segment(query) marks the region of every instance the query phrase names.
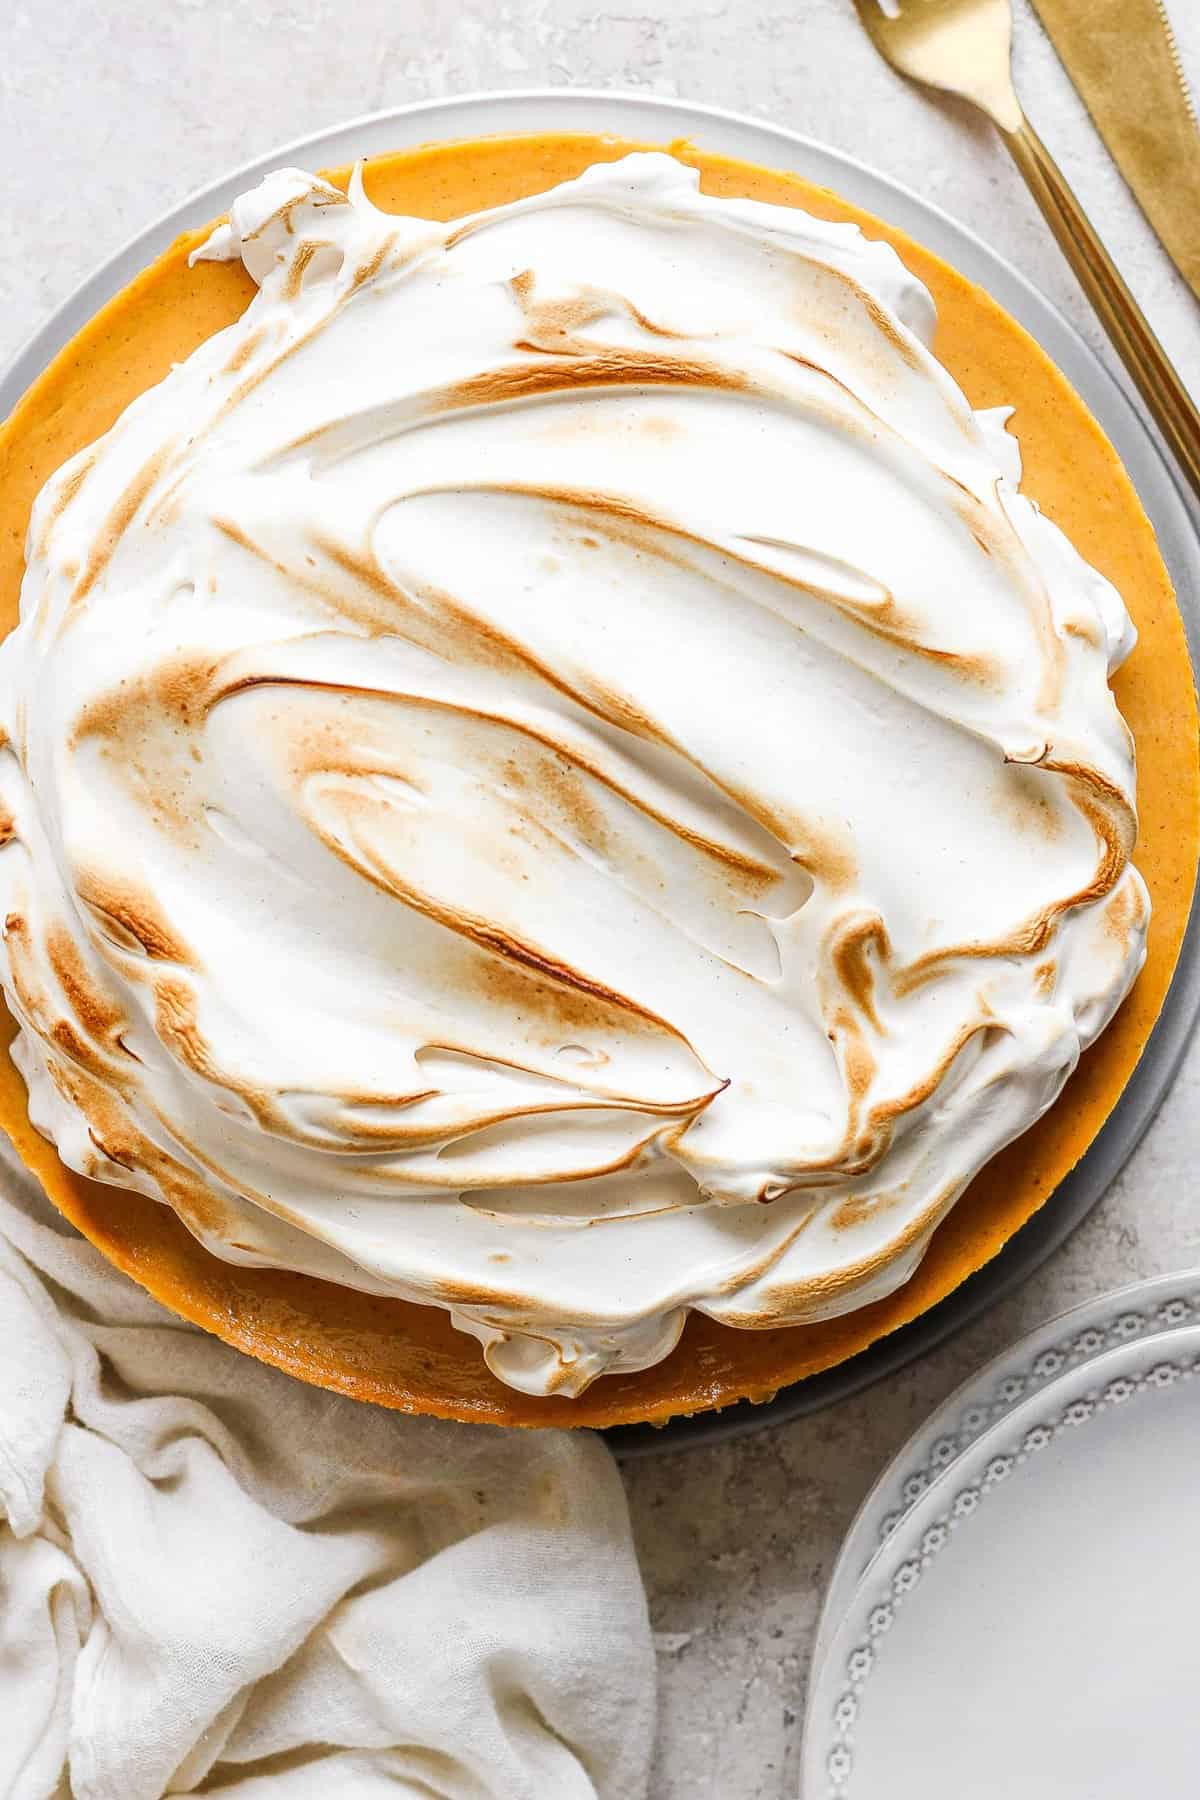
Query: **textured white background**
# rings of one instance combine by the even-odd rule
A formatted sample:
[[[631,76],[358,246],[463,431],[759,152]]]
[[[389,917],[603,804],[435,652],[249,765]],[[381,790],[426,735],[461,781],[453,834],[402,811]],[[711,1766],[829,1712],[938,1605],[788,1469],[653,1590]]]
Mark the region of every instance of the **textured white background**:
[[[965,108],[934,102],[905,87],[876,59],[845,0],[540,0],[502,6],[487,0],[58,0],[8,4],[0,16],[0,165],[8,176],[0,233],[0,363],[95,264],[161,211],[232,165],[279,142],[370,109],[470,90],[547,84],[635,88],[748,111],[808,133],[880,166],[974,226],[1054,299],[1098,349],[1104,341],[1001,148]],[[1200,1213],[1192,1183],[1200,1054],[1193,1054],[1146,1143],[1088,1223],[1026,1289],[939,1353],[831,1413],[724,1448],[665,1457],[633,1467],[627,1479],[661,1653],[663,1711],[654,1800],[773,1800],[796,1793],[797,1718],[821,1588],[852,1513],[879,1468],[925,1414],[986,1357],[1032,1324],[1108,1285],[1200,1262]],[[1103,150],[1024,0],[1017,0],[1016,74],[1027,108],[1071,179],[1181,369],[1200,387],[1200,311],[1160,250]],[[1194,80],[1200,78],[1200,3],[1170,0]]]

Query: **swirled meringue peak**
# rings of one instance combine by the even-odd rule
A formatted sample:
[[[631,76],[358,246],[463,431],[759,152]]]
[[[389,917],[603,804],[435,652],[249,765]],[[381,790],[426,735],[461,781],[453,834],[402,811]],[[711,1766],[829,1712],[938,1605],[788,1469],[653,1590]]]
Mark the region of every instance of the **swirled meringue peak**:
[[[1141,967],[1149,902],[1135,869],[1134,750],[1107,683],[1134,634],[1119,597],[1018,490],[1019,454],[999,415],[977,416],[931,353],[933,302],[888,246],[794,210],[701,195],[696,174],[664,154],[604,164],[547,193],[446,225],[393,216],[294,169],[242,197],[198,256],[241,258],[260,290],[240,321],[204,344],[46,485],[33,511],[19,627],[0,650],[3,968],[32,1115],[73,1169],[162,1198],[214,1253],[447,1308],[505,1383],[574,1395],[603,1372],[648,1366],[672,1349],[690,1307],[748,1328],[795,1323],[847,1311],[899,1286],[973,1173],[1048,1106]]]

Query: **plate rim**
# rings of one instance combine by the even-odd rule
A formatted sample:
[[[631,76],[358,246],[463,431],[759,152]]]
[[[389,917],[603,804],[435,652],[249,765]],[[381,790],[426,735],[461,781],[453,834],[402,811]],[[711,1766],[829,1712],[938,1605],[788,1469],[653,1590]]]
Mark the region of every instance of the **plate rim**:
[[[810,1666],[815,1674],[857,1589],[897,1530],[901,1530],[934,1482],[959,1462],[992,1427],[1003,1424],[1026,1401],[1045,1394],[1061,1377],[1083,1368],[1113,1349],[1200,1325],[1200,1265],[1135,1281],[1085,1299],[1033,1328],[972,1372],[916,1428],[879,1474],[858,1508],[842,1540],[823,1594]],[[1036,1360],[1052,1352],[1068,1358],[1084,1333],[1102,1330],[1115,1340],[1078,1353],[1077,1359],[1039,1376]],[[929,1477],[939,1442],[957,1437],[955,1450],[920,1491],[907,1500],[903,1489],[915,1478]],[[1037,1384],[1008,1399],[998,1392],[1003,1383],[1018,1377]],[[972,1408],[988,1407],[989,1417],[974,1427],[965,1421]],[[1164,1306],[1184,1305],[1186,1314],[1174,1321],[1161,1318]],[[1146,1327],[1121,1329],[1121,1321],[1137,1317]]]
[[[837,1716],[848,1696],[853,1695],[853,1709],[874,1665],[874,1644],[891,1629],[891,1618],[876,1620],[881,1607],[891,1616],[921,1577],[921,1543],[933,1525],[948,1523],[964,1493],[976,1496],[958,1520],[963,1523],[981,1513],[984,1493],[1031,1462],[1052,1439],[1029,1446],[1029,1433],[1083,1429],[1106,1404],[1124,1404],[1152,1388],[1169,1385],[1153,1381],[1156,1368],[1171,1367],[1171,1386],[1180,1372],[1167,1348],[1185,1339],[1194,1350],[1183,1376],[1200,1383],[1200,1321],[1112,1346],[1060,1375],[990,1427],[932,1483],[865,1571],[836,1630],[809,1674],[801,1741],[801,1797],[811,1800],[823,1789],[829,1800],[855,1800],[851,1790],[827,1767],[839,1726],[843,1743],[853,1719],[844,1722]],[[1119,1400],[1103,1398],[1082,1419],[1063,1417],[1068,1408],[1084,1400],[1089,1386],[1102,1380],[1106,1388],[1122,1378],[1121,1371],[1145,1361],[1148,1365],[1133,1393]],[[869,1661],[860,1678],[848,1666],[865,1650]],[[846,1666],[840,1683],[833,1669],[839,1656]],[[829,1700],[829,1718],[818,1725],[818,1714]],[[1004,1472],[989,1473],[997,1463],[1009,1463]]]
[[[0,374],[0,417],[4,417],[74,332],[182,231],[209,222],[243,187],[288,159],[352,160],[356,143],[369,160],[382,133],[400,133],[385,146],[395,149],[452,137],[571,128],[654,138],[700,134],[709,148],[821,179],[930,246],[959,268],[959,253],[986,272],[973,276],[1029,331],[1078,390],[1121,456],[1154,527],[1177,595],[1194,676],[1200,664],[1200,524],[1156,438],[1123,386],[1051,301],[975,232],[907,186],[855,156],[790,129],[731,109],[628,90],[542,87],[476,91],[375,110],[297,137],[247,160],[197,188],[129,238],[73,289],[17,350]],[[771,1402],[748,1402],[655,1425],[616,1426],[603,1433],[620,1460],[733,1440],[848,1398],[928,1352],[1010,1292],[1054,1252],[1100,1199],[1148,1129],[1175,1076],[1200,1010],[1200,909],[1195,893],[1173,978],[1150,1038],[1117,1104],[1078,1165],[1001,1252],[935,1307],[840,1365],[792,1385]]]

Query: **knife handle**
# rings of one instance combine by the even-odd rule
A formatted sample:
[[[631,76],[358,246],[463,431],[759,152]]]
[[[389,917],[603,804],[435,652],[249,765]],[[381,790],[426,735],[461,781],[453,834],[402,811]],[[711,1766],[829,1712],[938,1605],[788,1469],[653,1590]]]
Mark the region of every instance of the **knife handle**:
[[[1200,412],[1055,162],[1028,121],[1023,118],[1017,129],[1001,131],[1008,148],[1062,250],[1196,496],[1200,501]]]

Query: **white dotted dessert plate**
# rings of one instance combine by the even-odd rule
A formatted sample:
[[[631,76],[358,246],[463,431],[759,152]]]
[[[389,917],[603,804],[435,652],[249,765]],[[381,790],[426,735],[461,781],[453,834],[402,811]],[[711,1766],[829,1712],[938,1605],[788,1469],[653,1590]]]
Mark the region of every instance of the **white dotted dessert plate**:
[[[975,1372],[924,1422],[879,1477],[860,1508],[842,1545],[826,1591],[812,1662],[814,1672],[867,1571],[930,1488],[987,1431],[1007,1418],[1023,1403],[1046,1390],[1060,1378],[1114,1348],[1164,1332],[1200,1326],[1200,1269],[1144,1281],[1095,1297],[1050,1320]]]
[[[1200,1595],[1200,1535],[1194,1527],[1200,1466],[1200,1324],[1184,1324],[1139,1337],[1141,1306],[1130,1304],[1130,1339],[1070,1366],[986,1428],[937,1476],[894,1527],[855,1592],[809,1688],[801,1792],[806,1800],[1090,1800],[1193,1793],[1200,1738],[1196,1728],[1194,1623]],[[1182,1304],[1193,1304],[1195,1277],[1180,1284]]]

